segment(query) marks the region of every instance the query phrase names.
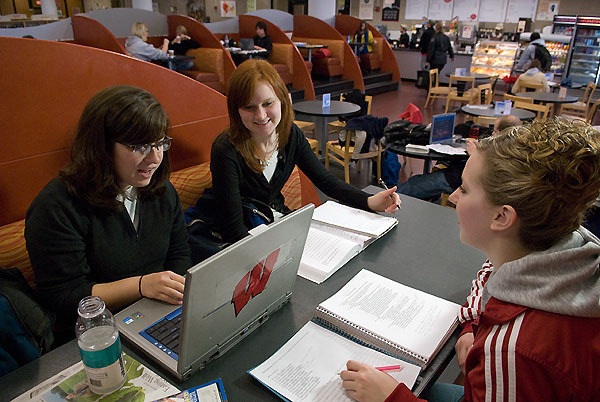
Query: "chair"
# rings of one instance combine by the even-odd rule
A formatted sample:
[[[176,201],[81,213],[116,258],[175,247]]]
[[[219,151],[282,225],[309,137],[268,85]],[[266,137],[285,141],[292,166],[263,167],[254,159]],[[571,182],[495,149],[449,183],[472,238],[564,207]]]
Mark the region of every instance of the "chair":
[[[574,103],[564,104],[561,105],[559,113],[561,115],[565,114],[571,116],[575,116],[583,118],[587,118],[588,111],[591,105],[591,100],[597,86],[593,82],[589,82],[586,87],[585,91],[580,101]]]
[[[491,82],[486,84],[482,84],[477,86],[474,101],[475,104],[491,104],[493,99],[494,95]]]
[[[307,142],[308,141],[311,148],[315,154],[316,155],[318,156],[319,154],[319,141],[313,138],[307,138]]]
[[[544,84],[538,83],[540,84],[533,83],[519,82],[519,92],[541,92],[545,91],[546,86]]]
[[[596,101],[592,103],[591,107],[589,109],[588,114],[586,118],[586,120],[589,124],[593,124],[594,118],[598,108],[600,105],[600,100],[596,100]]]
[[[550,113],[552,106],[551,104],[545,105],[531,103],[527,103],[518,101],[513,105],[513,107],[532,111],[537,113],[536,120],[543,120],[547,119]]]
[[[339,134],[340,131],[345,128],[345,122],[337,120],[332,122],[328,123],[328,134]],[[367,115],[371,114],[371,108],[373,96],[367,95],[365,97],[365,101],[367,105]],[[341,101],[345,101],[345,97],[343,93],[342,95],[341,93],[340,98]]]
[[[480,126],[485,127],[492,127],[497,119],[497,117],[476,116],[474,119],[474,123]]]
[[[439,86],[439,69],[430,69],[429,72],[429,86],[427,98],[424,106],[426,109],[431,100],[432,104],[435,99],[443,99],[447,98],[452,89],[451,87]]]
[[[329,161],[331,159],[344,167],[344,175],[346,183],[350,184],[350,179],[349,170],[350,164],[353,158],[354,148],[351,144],[351,141],[354,134],[354,130],[346,130],[345,139],[345,145],[341,146],[338,140],[328,141],[326,145],[325,165],[326,169],[329,169]],[[376,150],[358,154],[354,159],[358,159],[358,170],[360,173],[360,165],[363,159],[375,159],[377,168],[376,179],[378,183],[381,177],[382,157],[383,148],[381,143],[378,139],[376,142],[377,149]]]
[[[294,124],[296,124],[307,137],[314,137],[315,127],[315,123],[301,120],[294,120]]]
[[[505,93],[503,96],[503,100],[510,100],[513,102],[513,106],[516,102],[526,103],[530,103],[533,104],[534,102],[533,98],[526,97],[522,97]]]
[[[448,113],[449,107],[451,103],[457,102],[470,104],[474,102],[477,92],[476,88],[474,88],[474,84],[475,80],[474,76],[462,76],[450,75],[449,86],[451,90],[447,97],[446,105],[445,109],[445,113]],[[466,89],[468,84],[470,84],[469,89]],[[455,90],[451,87],[456,86]]]

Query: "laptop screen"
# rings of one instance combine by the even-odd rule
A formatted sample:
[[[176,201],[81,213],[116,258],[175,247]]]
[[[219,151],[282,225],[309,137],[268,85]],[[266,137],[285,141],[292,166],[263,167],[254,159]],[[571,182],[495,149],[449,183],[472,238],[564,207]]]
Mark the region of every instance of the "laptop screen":
[[[454,128],[455,127],[456,113],[448,113],[444,114],[433,115],[430,135],[430,144],[451,144],[453,140]]]
[[[254,42],[253,38],[241,38],[240,41],[240,46],[242,50],[253,50],[254,48]]]

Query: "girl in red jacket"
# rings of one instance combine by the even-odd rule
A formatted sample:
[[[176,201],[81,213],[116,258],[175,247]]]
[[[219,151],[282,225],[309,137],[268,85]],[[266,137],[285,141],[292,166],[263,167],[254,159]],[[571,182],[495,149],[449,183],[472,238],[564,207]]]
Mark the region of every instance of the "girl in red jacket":
[[[459,315],[464,327],[456,346],[458,359],[465,376],[465,386],[434,384],[428,395],[429,401],[600,401],[600,266],[600,240],[581,226],[586,212],[593,204],[600,191],[600,134],[585,123],[578,121],[551,120],[507,129],[478,143],[464,170],[462,186],[449,197],[456,206],[462,241],[485,252],[488,259],[473,284],[472,291]],[[418,401],[404,384],[399,384],[390,376],[362,363],[350,361],[340,375],[349,396],[358,401]]]

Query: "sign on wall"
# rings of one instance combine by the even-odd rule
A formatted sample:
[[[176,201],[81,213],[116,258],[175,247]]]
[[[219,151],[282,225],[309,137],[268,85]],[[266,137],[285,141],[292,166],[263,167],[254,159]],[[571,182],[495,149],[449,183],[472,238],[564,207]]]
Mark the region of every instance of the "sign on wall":
[[[374,0],[360,0],[359,15],[359,19],[364,20],[372,20],[373,18],[373,6]]]
[[[221,17],[235,17],[236,15],[236,1],[220,1],[220,11]]]
[[[399,21],[399,8],[395,7],[384,7],[382,13],[382,21]]]

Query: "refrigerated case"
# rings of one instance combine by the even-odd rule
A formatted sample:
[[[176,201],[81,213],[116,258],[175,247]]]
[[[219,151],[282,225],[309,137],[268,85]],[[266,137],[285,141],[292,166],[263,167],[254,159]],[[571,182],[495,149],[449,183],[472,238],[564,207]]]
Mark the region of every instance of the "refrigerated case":
[[[472,58],[471,69],[471,73],[476,73],[487,74],[493,76],[497,76],[501,78],[510,74],[518,47],[518,43],[514,42],[486,41],[484,39],[476,44],[474,53]]]
[[[567,35],[555,34],[541,34],[541,38],[545,41],[545,46],[548,50],[552,58],[552,65],[550,70],[555,76],[558,81],[562,80],[566,66],[566,62],[568,58],[572,37]],[[522,33],[520,37],[521,43],[515,59],[515,63],[519,60],[524,49],[529,45],[531,32]]]
[[[572,36],[574,32],[577,16],[568,15],[570,16],[564,15],[555,15],[553,18],[552,33],[561,35]]]
[[[584,17],[578,16],[575,28],[575,34],[571,53],[568,65],[567,75],[572,81],[585,85],[589,82],[599,83],[600,51],[600,17]]]

